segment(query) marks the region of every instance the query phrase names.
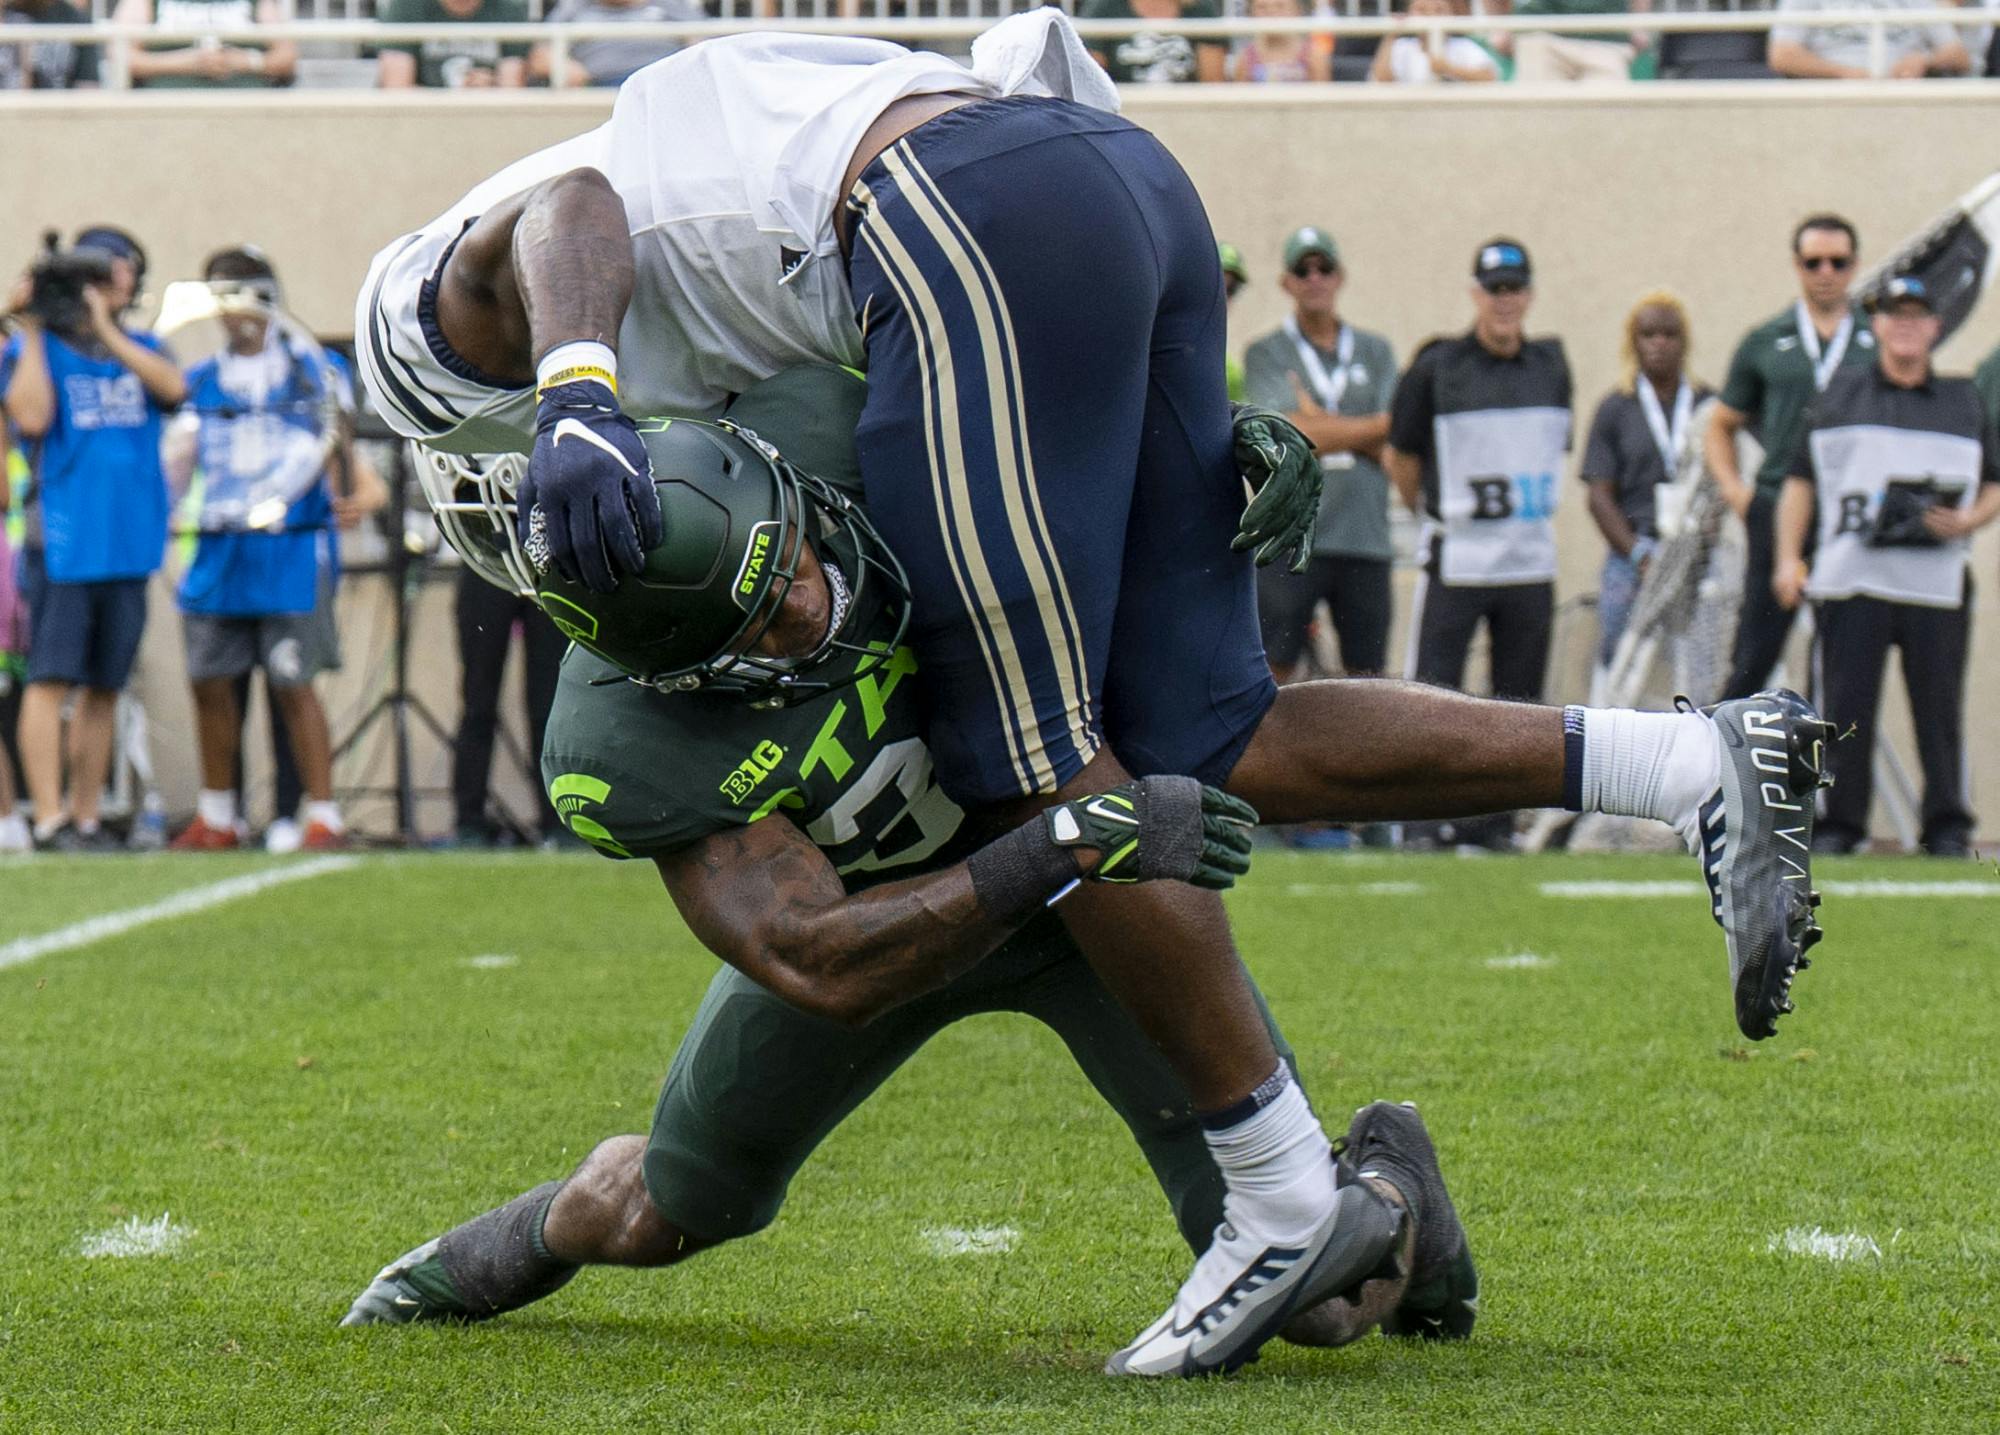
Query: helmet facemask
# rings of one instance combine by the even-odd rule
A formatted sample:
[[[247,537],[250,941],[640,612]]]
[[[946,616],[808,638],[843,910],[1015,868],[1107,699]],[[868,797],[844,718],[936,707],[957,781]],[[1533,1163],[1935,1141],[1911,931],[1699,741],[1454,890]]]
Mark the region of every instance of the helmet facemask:
[[[907,629],[910,605],[906,578],[893,553],[855,502],[836,487],[793,466],[753,431],[728,423],[646,420],[639,426],[655,455],[654,482],[662,500],[667,535],[640,575],[625,577],[612,595],[592,594],[549,569],[535,514],[525,546],[518,538],[516,497],[528,460],[518,453],[474,458],[421,449],[418,454],[424,489],[447,540],[479,576],[508,591],[533,598],[570,638],[622,669],[630,680],[666,691],[714,691],[741,695],[754,706],[775,707],[806,701],[852,683],[896,650]],[[825,573],[829,591],[829,626],[813,650],[795,657],[772,657],[756,651],[799,579],[809,544]]]

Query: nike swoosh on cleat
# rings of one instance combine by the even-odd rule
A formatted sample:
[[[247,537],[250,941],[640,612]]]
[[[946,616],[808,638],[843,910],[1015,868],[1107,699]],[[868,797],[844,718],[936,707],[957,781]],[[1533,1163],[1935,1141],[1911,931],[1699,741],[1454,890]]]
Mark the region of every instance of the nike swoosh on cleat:
[[[636,475],[638,471],[617,447],[608,440],[577,419],[566,418],[559,421],[552,431],[551,447],[556,448],[567,437],[579,437],[589,444],[612,456],[629,474]]]

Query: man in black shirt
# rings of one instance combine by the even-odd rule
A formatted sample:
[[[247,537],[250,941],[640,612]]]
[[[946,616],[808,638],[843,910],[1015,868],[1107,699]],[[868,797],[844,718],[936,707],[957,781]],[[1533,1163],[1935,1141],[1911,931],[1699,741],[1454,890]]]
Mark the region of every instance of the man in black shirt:
[[[2000,513],[2000,443],[1971,379],[1935,376],[1929,358],[1941,328],[1921,279],[1893,279],[1882,291],[1873,316],[1878,363],[1837,375],[1816,401],[1790,465],[1777,515],[1773,597],[1789,613],[1804,596],[1817,604],[1821,706],[1837,730],[1852,733],[1827,754],[1836,784],[1826,793],[1815,848],[1835,852],[1853,851],[1866,837],[1876,716],[1887,649],[1899,647],[1925,781],[1922,822],[1923,845],[1934,855],[1966,856],[1974,819],[1965,802],[1963,775],[1963,688],[1969,633],[1968,535]],[[1818,544],[1809,568],[1803,552],[1816,510]]]
[[[1482,621],[1488,629],[1494,695],[1536,701],[1542,693],[1551,637],[1556,560],[1553,524],[1557,479],[1570,438],[1572,383],[1560,340],[1524,337],[1524,319],[1532,297],[1530,259],[1523,246],[1504,237],[1480,246],[1473,263],[1475,324],[1465,335],[1434,340],[1418,352],[1394,396],[1386,466],[1404,502],[1427,517],[1420,546],[1423,567],[1413,619],[1412,678],[1461,688],[1470,645]],[[1512,846],[1512,814],[1457,824],[1456,839],[1504,849]]]

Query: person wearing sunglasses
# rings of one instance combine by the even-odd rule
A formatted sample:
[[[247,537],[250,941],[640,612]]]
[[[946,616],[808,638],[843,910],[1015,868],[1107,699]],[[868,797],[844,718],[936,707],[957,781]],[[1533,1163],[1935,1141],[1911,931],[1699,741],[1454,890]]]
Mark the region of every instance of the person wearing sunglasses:
[[[1436,338],[1417,351],[1392,400],[1385,466],[1405,504],[1426,518],[1418,546],[1421,571],[1411,625],[1409,672],[1417,682],[1463,689],[1472,641],[1482,624],[1488,633],[1492,695],[1531,702],[1542,699],[1552,634],[1556,569],[1555,506],[1571,436],[1573,385],[1561,339],[1526,335],[1525,320],[1534,296],[1532,263],[1524,245],[1498,236],[1476,249],[1471,270],[1474,325],[1464,334]],[[1438,839],[1500,851],[1513,850],[1514,813],[1502,812],[1451,823]]]
[[[1250,402],[1285,413],[1314,444],[1326,477],[1311,558],[1303,574],[1273,564],[1258,573],[1259,611],[1267,658],[1280,682],[1294,678],[1315,606],[1325,601],[1338,639],[1342,668],[1347,674],[1374,675],[1384,671],[1391,613],[1391,542],[1388,515],[1388,478],[1379,463],[1397,371],[1389,341],[1345,322],[1338,309],[1345,277],[1336,242],[1324,228],[1304,226],[1287,238],[1280,282],[1294,309],[1279,328],[1254,341],[1245,352],[1246,389]]]
[[[1747,551],[1743,596],[1723,698],[1744,697],[1762,688],[1780,659],[1796,613],[1777,604],[1771,585],[1777,498],[1804,429],[1809,405],[1842,369],[1872,366],[1877,341],[1847,293],[1858,263],[1858,233],[1848,220],[1830,212],[1806,217],[1794,230],[1791,247],[1800,296],[1792,305],[1749,331],[1739,343],[1704,438],[1706,462],[1724,498],[1746,525]],[[1764,455],[1752,482],[1745,483],[1738,456],[1736,436],[1746,428],[1760,441]]]

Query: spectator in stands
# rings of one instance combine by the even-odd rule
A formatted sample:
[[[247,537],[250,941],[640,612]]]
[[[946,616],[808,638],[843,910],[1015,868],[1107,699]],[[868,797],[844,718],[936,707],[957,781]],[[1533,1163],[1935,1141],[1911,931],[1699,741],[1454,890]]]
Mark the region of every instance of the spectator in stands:
[[[1215,82],[1225,79],[1227,44],[1222,40],[1197,39],[1173,33],[1142,33],[1092,45],[1092,53],[1114,81],[1120,84],[1149,83]],[[1222,18],[1221,0],[1083,0],[1077,18],[1092,20],[1210,20]]]
[[[99,81],[99,50],[95,46],[58,42],[36,41],[15,30],[13,39],[0,39],[0,90],[97,88]],[[89,12],[63,0],[8,0],[0,10],[0,26],[90,24]],[[0,28],[1,38],[10,33]]]
[[[1422,556],[1424,567],[1413,619],[1413,679],[1462,688],[1475,632],[1486,626],[1492,689],[1495,696],[1539,702],[1543,692],[1553,624],[1556,557],[1554,514],[1571,424],[1572,381],[1560,339],[1527,337],[1524,322],[1533,296],[1531,260],[1522,244],[1497,237],[1477,249],[1472,268],[1475,321],[1468,333],[1434,339],[1417,352],[1394,395],[1385,465],[1404,503],[1428,516]],[[1454,823],[1453,841],[1511,851],[1513,814]]]
[[[1339,641],[1342,669],[1351,675],[1374,675],[1384,671],[1391,616],[1391,546],[1388,514],[1389,482],[1379,460],[1388,429],[1397,368],[1387,339],[1347,323],[1338,312],[1345,275],[1334,238],[1324,229],[1306,225],[1293,233],[1284,245],[1282,285],[1294,307],[1279,329],[1255,341],[1246,352],[1246,390],[1249,401],[1287,414],[1315,444],[1326,479],[1312,557],[1304,575],[1277,564],[1258,571],[1259,610],[1268,660],[1281,682],[1296,677],[1314,610],[1324,601]]]
[[[1369,74],[1370,81],[1409,83],[1450,82],[1470,83],[1493,82],[1500,78],[1499,62],[1490,48],[1467,34],[1447,35],[1438,51],[1432,51],[1427,35],[1415,34],[1392,38],[1377,49]],[[1467,0],[1411,0],[1407,14],[1413,17],[1468,14]]]
[[[683,46],[674,41],[599,39],[579,41],[570,46],[566,82],[573,86],[617,87],[636,70],[679,51]],[[698,0],[561,0],[545,18],[552,23],[646,23],[702,20],[707,14]],[[553,51],[549,42],[538,42],[527,55],[527,77],[532,82],[546,82],[552,79]]]
[[[1595,32],[1496,32],[1494,46],[1514,57],[1514,81],[1528,83],[1595,81],[1622,82],[1630,77],[1632,64],[1649,37],[1604,31]],[[1558,16],[1645,13],[1653,8],[1652,0],[1544,0],[1519,0],[1511,10],[1516,16]]]
[[[378,83],[382,88],[431,87],[519,87],[525,83],[528,44],[469,38],[462,40],[436,40],[382,46],[378,59]],[[527,23],[530,19],[526,0],[389,0],[378,9],[378,19],[386,23],[425,24],[463,23],[470,24]]]
[[[338,358],[292,341],[272,319],[281,300],[277,277],[268,257],[252,246],[236,246],[209,256],[202,277],[237,308],[224,314],[225,350],[188,370],[189,408],[196,427],[192,459],[206,484],[216,485],[235,464],[240,444],[271,450],[274,427],[331,441],[335,459],[269,528],[204,528],[179,591],[196,722],[202,782],[195,820],[172,843],[177,850],[224,850],[238,846],[237,777],[242,736],[238,683],[255,667],[264,671],[277,722],[282,721],[306,794],[302,846],[322,850],[345,845],[345,826],[332,792],[331,747],[326,716],[311,682],[340,663],[332,609],[335,564],[333,524],[359,515],[352,485],[356,467],[351,437],[352,380]]]
[[[136,46],[130,54],[130,74],[135,88],[249,88],[291,85],[297,66],[297,46],[289,40],[249,43],[205,40],[192,45]],[[278,0],[118,0],[112,17],[120,25],[242,29],[257,24],[277,24],[291,18]]]
[[[1923,280],[1903,276],[1883,287],[1872,319],[1878,361],[1837,375],[1820,396],[1790,462],[1779,509],[1774,594],[1789,609],[1807,597],[1815,602],[1823,714],[1844,737],[1826,752],[1834,784],[1824,795],[1814,851],[1851,852],[1866,839],[1881,683],[1889,646],[1898,647],[1924,779],[1921,840],[1932,856],[1967,857],[1974,819],[1967,803],[1963,742],[1963,694],[1970,625],[1969,535],[2000,515],[2000,441],[1971,381],[1935,375],[1930,358],[1941,329]],[[1808,532],[1816,526],[1817,542],[1809,569],[1804,556]]]
[[[1232,81],[1256,83],[1330,81],[1333,43],[1331,35],[1263,34],[1239,43],[1227,56],[1226,75]],[[1256,19],[1298,19],[1307,13],[1305,0],[1250,0],[1248,15]]]
[[[522,635],[523,687],[530,742],[522,757],[530,790],[538,794],[538,825],[543,845],[553,844],[565,828],[547,799],[540,774],[539,757],[566,641],[534,600],[507,592],[466,570],[460,574],[455,607],[462,668],[462,714],[454,745],[453,784],[457,846],[466,847],[492,846],[511,836],[491,820],[489,790],[493,750],[499,723],[499,705],[507,653],[517,625]]]
[[[1815,26],[1776,24],[1769,33],[1768,64],[1781,75],[1798,78],[1871,78],[1870,27],[1858,24]],[[1890,24],[1885,33],[1885,74],[1889,79],[1967,74],[1971,60],[1955,29],[1948,24]],[[1805,14],[1828,11],[1877,10],[1890,14],[1903,10],[1931,8],[1920,0],[1779,0],[1780,15]]]
[[[1809,404],[1842,367],[1873,367],[1875,337],[1849,300],[1848,291],[1858,259],[1858,235],[1852,224],[1837,214],[1823,213],[1807,217],[1793,231],[1792,252],[1801,295],[1793,305],[1747,332],[1739,343],[1704,437],[1705,460],[1722,496],[1746,526],[1746,565],[1742,600],[1723,700],[1744,697],[1768,685],[1794,624],[1793,612],[1776,604],[1771,583],[1777,498],[1804,427]],[[1742,479],[1735,436],[1747,428],[1763,446],[1763,459],[1751,484]]]
[[[1608,546],[1599,587],[1600,669],[1609,668],[1659,533],[1655,502],[1656,487],[1673,481],[1681,451],[1698,437],[1690,433],[1694,411],[1714,391],[1686,375],[1690,337],[1687,313],[1677,296],[1660,290],[1644,296],[1626,318],[1623,347],[1623,382],[1601,401],[1591,425],[1580,474],[1589,491],[1589,510]]]
[[[146,621],[146,580],[162,561],[168,498],[159,455],[163,416],[187,396],[182,374],[154,334],[125,328],[121,318],[136,300],[146,267],[143,251],[131,236],[108,225],[79,233],[74,246],[102,258],[110,278],[86,285],[75,303],[43,304],[25,276],[7,306],[19,329],[6,350],[5,414],[29,455],[35,486],[20,584],[32,615],[27,680],[18,728],[38,847],[95,849],[114,845],[98,825],[99,802],[109,768],[115,700],[129,677]],[[69,801],[63,802],[62,710],[73,690],[78,697],[70,737]]]

